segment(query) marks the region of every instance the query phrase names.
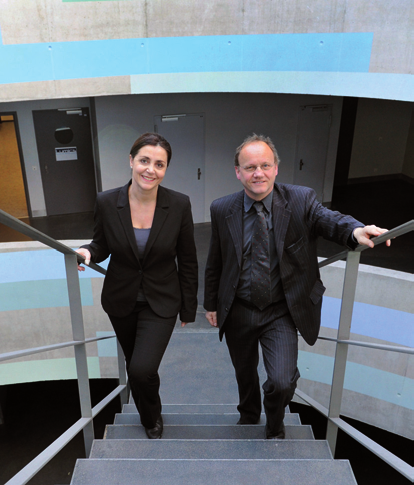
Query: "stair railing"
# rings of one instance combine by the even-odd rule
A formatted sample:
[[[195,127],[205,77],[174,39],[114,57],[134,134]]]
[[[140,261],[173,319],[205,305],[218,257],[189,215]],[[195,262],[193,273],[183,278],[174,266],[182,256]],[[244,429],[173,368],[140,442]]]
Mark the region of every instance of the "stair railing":
[[[74,346],[81,414],[81,418],[13,477],[5,485],[21,485],[26,483],[37,473],[82,430],[83,433],[86,456],[89,456],[94,436],[93,419],[114,399],[120,395],[121,404],[126,404],[128,397],[127,380],[124,356],[121,348],[117,340],[117,348],[119,379],[118,386],[96,405],[92,408],[91,401],[87,361],[86,344],[110,338],[115,338],[115,334],[107,336],[85,339],[84,323],[83,319],[80,286],[77,265],[84,262],[84,258],[70,248],[5,212],[0,209],[0,223],[5,225],[35,240],[40,242],[64,255],[73,340],[45,346],[0,354],[0,362],[25,356]],[[106,270],[91,262],[88,266],[102,274],[106,275]]]
[[[414,355],[414,348],[376,344],[354,340],[350,340],[351,325],[360,257],[360,253],[369,247],[359,245],[354,251],[346,250],[319,263],[320,268],[326,266],[346,257],[346,263],[338,331],[337,338],[332,338],[319,336],[317,339],[336,342],[336,349],[329,407],[328,409],[297,388],[296,392],[297,396],[325,416],[328,420],[326,438],[333,454],[335,453],[338,429],[340,429],[371,451],[409,480],[414,483],[414,468],[404,461],[360,432],[340,418],[341,406],[344,384],[348,350],[349,345]],[[388,239],[393,239],[414,230],[414,219],[408,222],[372,239],[375,245],[383,243]]]
[[[127,400],[127,381],[123,354],[118,342],[119,386],[92,409],[91,403],[86,356],[86,343],[115,337],[111,336],[85,339],[77,264],[84,262],[84,258],[68,247],[0,210],[0,223],[5,225],[64,254],[68,288],[73,337],[73,341],[66,342],[4,354],[0,354],[0,362],[15,358],[70,346],[74,346],[82,417],[71,427],[4,485],[21,485],[26,483],[39,471],[68,443],[83,429],[84,434],[85,450],[88,457],[94,436],[93,427],[93,418],[110,402],[119,394],[123,405]],[[338,428],[342,430],[414,483],[414,468],[351,426],[340,418],[340,414],[348,350],[350,345],[410,354],[414,354],[413,348],[374,344],[349,339],[360,256],[360,252],[368,248],[365,246],[359,246],[353,251],[346,250],[319,263],[319,267],[324,267],[346,257],[346,265],[338,333],[338,338],[319,337],[319,339],[336,342],[336,350],[329,410],[300,390],[296,390],[297,396],[328,418],[327,439],[333,453],[335,452]],[[382,235],[372,239],[376,245],[414,230],[414,219]],[[105,275],[104,269],[91,262],[89,267]]]

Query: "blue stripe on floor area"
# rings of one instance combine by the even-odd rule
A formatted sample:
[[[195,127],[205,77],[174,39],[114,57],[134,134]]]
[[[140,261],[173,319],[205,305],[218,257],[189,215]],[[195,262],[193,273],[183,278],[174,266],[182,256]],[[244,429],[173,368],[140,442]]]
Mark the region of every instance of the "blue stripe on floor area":
[[[0,45],[0,65],[8,67],[0,72],[0,83],[10,83],[113,76],[159,73],[243,71],[281,71],[368,72],[372,49],[373,33],[312,33],[300,34],[228,35],[123,39],[6,45]]]
[[[347,363],[344,387],[346,389],[410,409],[414,409],[414,380],[406,377],[388,372],[382,370],[348,361]],[[327,356],[303,351],[299,351],[298,365],[302,378],[321,383],[331,385],[333,372],[334,358]]]

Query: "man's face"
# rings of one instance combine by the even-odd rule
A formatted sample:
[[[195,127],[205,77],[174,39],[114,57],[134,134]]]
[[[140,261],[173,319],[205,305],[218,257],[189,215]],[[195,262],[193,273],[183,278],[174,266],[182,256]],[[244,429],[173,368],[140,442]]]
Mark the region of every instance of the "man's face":
[[[244,146],[239,155],[239,166],[235,166],[236,175],[243,185],[245,189],[246,194],[254,200],[258,201],[263,199],[272,191],[278,170],[273,153],[269,146],[265,142],[257,141]]]

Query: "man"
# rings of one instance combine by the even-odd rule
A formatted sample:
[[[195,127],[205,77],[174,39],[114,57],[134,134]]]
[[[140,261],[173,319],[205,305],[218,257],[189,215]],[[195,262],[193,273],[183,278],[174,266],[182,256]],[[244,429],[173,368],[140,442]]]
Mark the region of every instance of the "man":
[[[374,247],[370,237],[379,235],[387,231],[373,226],[365,226],[353,218],[327,209],[317,201],[315,192],[310,188],[274,183],[278,172],[279,157],[271,140],[263,136],[251,135],[237,148],[235,158],[235,172],[245,190],[216,200],[211,205],[212,234],[205,275],[205,300],[206,318],[212,326],[219,326],[220,341],[224,333],[236,376],[239,392],[239,424],[255,424],[260,421],[261,401],[257,367],[259,359],[258,342],[261,346],[267,379],[263,386],[266,418],[265,437],[269,439],[285,438],[285,430],[283,422],[285,409],[293,397],[299,373],[297,367],[298,345],[298,330],[308,344],[313,345],[319,333],[322,298],[325,289],[320,279],[316,252],[318,235],[354,249],[358,243]]]

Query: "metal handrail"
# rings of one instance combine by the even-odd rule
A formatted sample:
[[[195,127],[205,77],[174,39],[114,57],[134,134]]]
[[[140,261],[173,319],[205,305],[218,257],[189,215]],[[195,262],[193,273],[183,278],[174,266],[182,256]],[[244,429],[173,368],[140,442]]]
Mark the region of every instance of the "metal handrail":
[[[330,337],[322,336],[318,336],[318,340],[324,340],[333,342],[338,343],[342,343],[353,346],[363,347],[381,350],[414,355],[414,348],[408,347],[401,347],[392,345],[378,344],[373,344],[373,343],[356,340],[340,340]]]
[[[347,358],[347,350],[349,345],[373,348],[383,350],[413,354],[414,350],[410,348],[376,344],[342,338],[318,337],[319,339],[336,342],[337,347],[330,405],[330,409],[326,408],[301,391],[297,389],[295,394],[328,418],[327,439],[333,452],[335,451],[337,430],[341,429],[398,471],[412,482],[414,482],[414,468],[358,431],[340,418],[339,413],[342,399],[343,383]],[[86,451],[91,440],[90,434],[86,439],[85,429],[92,424],[93,418],[114,398],[126,390],[126,382],[121,384],[97,405],[90,409],[89,416],[84,417],[84,410],[82,406],[82,417],[70,428],[8,482],[6,485],[18,485],[26,483],[58,453],[61,449],[83,429],[85,438],[85,445]],[[359,253],[368,247],[360,245],[353,251],[346,250],[319,263],[320,268],[347,257],[347,262],[338,335],[344,334],[348,338],[350,331],[350,318],[352,314],[348,307],[353,305],[355,294],[356,279],[359,263]],[[64,254],[67,267],[68,279],[74,276],[68,272],[69,260],[73,269],[75,263],[84,263],[84,258],[70,248],[0,210],[0,222]],[[71,346],[84,348],[86,343],[115,337],[107,336],[88,339],[80,338],[73,341],[4,354],[0,354],[0,361]],[[414,219],[371,240],[376,245],[414,230]],[[105,275],[106,270],[91,262],[89,267]],[[80,316],[71,309],[72,326],[75,318]],[[83,366],[85,366],[86,353],[83,353]],[[347,280],[353,280],[353,289],[351,286]],[[118,359],[118,364],[121,372],[122,366]],[[80,383],[79,390],[81,396],[82,388]],[[118,355],[120,352],[120,347],[118,342]],[[80,377],[78,367],[78,382]],[[68,283],[69,294],[71,289]],[[80,293],[78,300],[80,304]]]
[[[73,336],[73,340],[65,342],[0,354],[0,362],[39,353],[73,346],[75,351],[75,358],[80,402],[81,406],[81,418],[13,477],[5,485],[21,485],[26,483],[35,475],[65,446],[81,431],[83,430],[86,456],[88,456],[94,439],[93,419],[106,405],[119,395],[123,404],[127,403],[127,394],[128,390],[124,357],[118,341],[117,342],[119,378],[119,386],[92,408],[90,394],[86,350],[86,344],[115,337],[114,335],[90,338],[85,338],[79,280],[77,268],[78,263],[84,263],[85,258],[70,248],[15,218],[2,210],[0,210],[0,223],[5,225],[35,240],[40,242],[64,255],[69,298],[69,303]],[[102,274],[106,275],[106,270],[95,263],[90,262],[89,267]]]
[[[76,256],[79,263],[84,263],[85,259],[84,257],[67,246],[23,222],[0,209],[0,223],[1,223],[29,237],[34,240],[38,241],[63,254]],[[106,274],[106,270],[100,266],[92,262],[87,266],[104,275]]]
[[[378,236],[371,238],[371,241],[376,245],[383,243],[389,239],[393,239],[400,236],[405,234],[414,230],[414,219],[405,223]],[[319,268],[329,265],[337,261],[341,260],[345,258],[350,251],[347,249],[333,256],[327,258],[319,262]],[[365,245],[358,245],[354,251],[357,252],[361,252],[370,248]]]
[[[329,409],[326,408],[299,389],[295,389],[297,396],[328,418],[327,439],[334,455],[338,429],[340,429],[371,451],[401,474],[414,483],[414,468],[404,461],[375,442],[340,418],[340,414],[348,347],[353,346],[365,347],[380,350],[414,355],[414,349],[410,347],[378,344],[349,339],[353,306],[355,298],[356,279],[358,272],[360,253],[369,247],[360,245],[354,251],[346,250],[334,256],[319,262],[319,268],[323,267],[345,258],[347,259],[345,270],[340,320],[338,330],[338,338],[318,336],[318,339],[334,342],[337,344],[331,390]],[[414,219],[372,239],[376,245],[405,234],[414,230]]]
[[[105,336],[88,338],[84,340],[80,341],[72,341],[64,342],[57,344],[53,344],[45,346],[26,349],[20,351],[16,351],[0,354],[0,362],[10,360],[12,359],[49,351],[56,350],[69,347],[102,340],[113,338],[115,338],[115,334]]]
[[[353,438],[366,448],[372,452],[382,460],[391,466],[412,482],[414,481],[413,467],[365,435],[340,418],[333,418],[329,417],[329,410],[302,391],[298,389],[296,389],[295,393],[299,398],[312,407],[340,429]]]
[[[60,451],[88,425],[92,423],[93,420],[104,408],[108,404],[125,390],[125,385],[119,385],[109,394],[95,406],[92,409],[92,415],[88,418],[81,418],[77,421],[38,455],[27,465],[9,480],[5,485],[21,485],[26,483],[32,478]]]

